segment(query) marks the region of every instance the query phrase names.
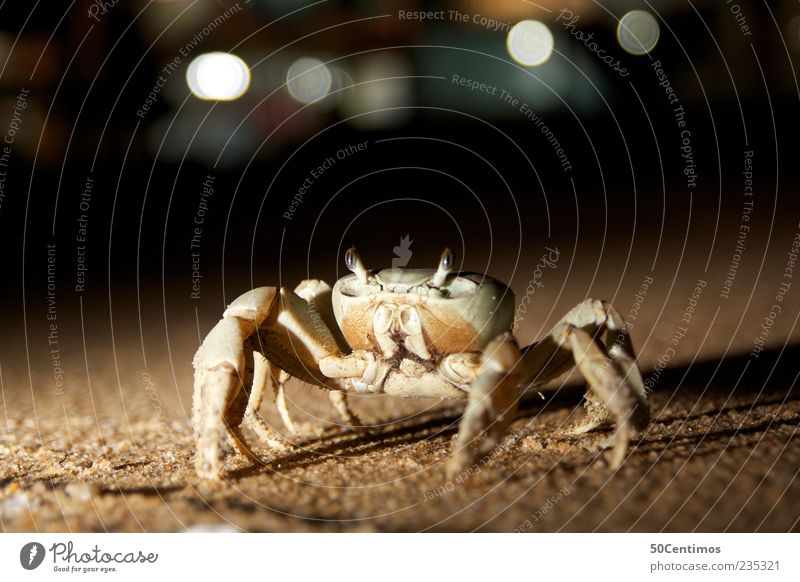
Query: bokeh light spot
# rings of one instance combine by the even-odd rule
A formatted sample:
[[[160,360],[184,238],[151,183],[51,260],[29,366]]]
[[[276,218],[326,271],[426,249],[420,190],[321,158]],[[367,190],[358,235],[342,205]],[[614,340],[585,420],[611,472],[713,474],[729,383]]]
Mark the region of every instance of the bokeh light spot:
[[[543,22],[532,20],[523,20],[512,27],[508,34],[506,43],[509,54],[516,62],[525,66],[537,66],[546,62],[553,52],[554,42],[553,36],[548,27]]]
[[[196,97],[206,100],[233,100],[242,96],[248,89],[251,77],[249,68],[242,59],[230,53],[214,52],[199,55],[192,61],[187,69],[186,78],[189,88]]]
[[[660,26],[654,17],[648,12],[640,10],[633,10],[624,15],[620,20],[617,30],[617,39],[622,48],[629,53],[635,55],[644,55],[653,50],[660,37]]]
[[[321,61],[315,58],[303,57],[294,62],[289,68],[287,75],[287,88],[291,96],[296,100],[302,103],[311,103],[321,99],[329,94],[332,83],[332,75],[330,69]]]

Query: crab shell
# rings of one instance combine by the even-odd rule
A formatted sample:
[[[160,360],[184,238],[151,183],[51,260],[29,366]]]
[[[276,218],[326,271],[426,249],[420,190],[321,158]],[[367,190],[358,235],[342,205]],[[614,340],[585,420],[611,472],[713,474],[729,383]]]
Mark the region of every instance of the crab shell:
[[[442,287],[434,287],[430,282],[436,271],[428,269],[385,269],[371,274],[368,283],[361,282],[355,274],[338,279],[332,291],[332,305],[337,323],[352,348],[380,353],[381,349],[374,330],[382,316],[375,314],[379,309],[397,311],[402,328],[420,328],[429,349],[437,354],[451,354],[483,350],[487,343],[501,334],[510,330],[513,320],[515,303],[513,293],[506,285],[483,274],[471,273],[456,273],[449,275]]]

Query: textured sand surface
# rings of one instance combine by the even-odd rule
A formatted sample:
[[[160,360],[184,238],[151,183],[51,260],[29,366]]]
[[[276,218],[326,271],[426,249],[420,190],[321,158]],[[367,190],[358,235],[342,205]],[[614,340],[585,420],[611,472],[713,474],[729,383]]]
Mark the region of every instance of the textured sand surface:
[[[461,407],[451,403],[425,403],[378,397],[354,403],[366,421],[381,425],[374,435],[309,421],[307,414],[334,419],[321,392],[297,386],[291,404],[306,411],[301,427],[310,434],[299,439],[297,451],[277,454],[258,446],[268,463],[255,468],[230,455],[228,483],[212,487],[197,480],[192,471],[193,442],[187,425],[176,420],[130,417],[123,423],[87,415],[36,423],[15,411],[7,411],[7,428],[0,441],[0,518],[6,531],[169,531],[212,526],[257,531],[388,531],[445,530],[618,531],[622,530],[777,531],[798,530],[800,487],[796,472],[800,469],[800,393],[787,389],[797,376],[790,363],[800,357],[797,348],[779,358],[784,364],[771,370],[779,352],[773,352],[739,382],[744,358],[694,365],[685,379],[683,367],[661,375],[664,384],[680,383],[679,389],[657,391],[652,397],[654,420],[619,473],[610,473],[598,451],[605,432],[577,439],[560,436],[559,429],[579,404],[581,389],[565,388],[546,403],[537,396],[529,397],[504,446],[477,466],[471,476],[447,481],[442,467]],[[767,387],[750,383],[749,376],[760,377],[772,373]]]
[[[214,487],[199,481],[192,470],[193,442],[188,420],[191,396],[191,359],[200,336],[219,316],[218,301],[204,306],[196,315],[193,304],[178,299],[139,318],[136,308],[114,299],[113,321],[101,304],[83,320],[61,308],[58,320],[66,387],[56,394],[45,317],[31,306],[26,334],[8,327],[2,361],[0,413],[0,528],[9,531],[179,531],[189,528],[229,528],[253,531],[415,531],[419,530],[646,531],[799,531],[800,512],[800,394],[798,388],[800,290],[792,290],[779,317],[772,322],[765,352],[750,355],[786,263],[783,250],[794,235],[795,223],[771,242],[776,251],[740,270],[730,300],[717,298],[727,265],[713,261],[707,271],[690,255],[680,276],[660,269],[639,308],[632,331],[641,365],[654,387],[651,397],[653,420],[618,473],[611,473],[599,451],[607,431],[569,439],[561,429],[581,412],[582,381],[574,374],[554,384],[544,397],[529,395],[503,446],[467,478],[448,483],[443,468],[463,403],[366,396],[354,398],[353,407],[376,430],[368,435],[337,425],[331,405],[321,391],[295,382],[288,389],[290,405],[303,431],[296,450],[278,454],[256,445],[266,464],[255,468],[228,454],[228,482]],[[606,296],[628,317],[650,264],[621,263],[617,252],[614,262],[599,269],[596,256],[579,254],[568,270],[555,270],[538,293],[517,334],[523,344],[545,333],[571,306],[588,296]],[[665,359],[699,277],[709,282],[673,355]],[[273,405],[267,401],[262,410],[272,425],[281,426]],[[520,265],[521,273],[533,272],[534,263]],[[521,296],[527,282],[521,279],[515,290]],[[231,284],[238,294],[248,286]]]
[[[39,399],[35,418],[25,397],[5,389],[4,431],[0,434],[0,524],[5,531],[168,531],[210,527],[254,531],[415,531],[419,530],[642,531],[797,531],[800,518],[800,437],[800,393],[796,390],[798,348],[765,351],[755,364],[743,356],[672,367],[662,372],[652,397],[653,421],[619,472],[610,472],[599,449],[606,431],[575,438],[563,436],[561,428],[580,412],[582,386],[569,385],[543,398],[535,394],[528,396],[505,444],[469,474],[448,482],[443,467],[462,407],[462,403],[403,400],[380,396],[355,398],[353,406],[366,422],[377,426],[371,435],[337,426],[332,408],[320,390],[298,385],[290,390],[291,404],[303,433],[294,452],[273,453],[260,444],[256,447],[267,463],[257,468],[229,454],[227,483],[211,486],[196,479],[192,468],[193,440],[186,418],[189,394],[181,405],[150,390],[125,395],[124,406],[93,379],[95,397],[66,405],[63,399]],[[271,405],[265,405],[265,415],[274,426],[281,426]]]

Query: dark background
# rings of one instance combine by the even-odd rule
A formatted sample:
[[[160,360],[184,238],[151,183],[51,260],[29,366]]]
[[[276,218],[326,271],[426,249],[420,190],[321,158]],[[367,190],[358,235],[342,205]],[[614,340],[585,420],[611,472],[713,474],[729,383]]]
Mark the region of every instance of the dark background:
[[[553,22],[557,53],[546,65],[525,70],[508,59],[504,35],[471,23],[406,21],[396,18],[399,9],[456,9],[509,22],[536,16],[550,24],[563,4],[543,4],[551,14],[519,2],[383,2],[325,2],[286,17],[295,3],[252,1],[207,36],[174,74],[143,121],[136,115],[163,66],[201,29],[232,2],[118,2],[96,21],[87,15],[91,3],[35,5],[6,1],[0,11],[3,71],[0,83],[8,113],[21,86],[30,89],[30,106],[15,144],[1,217],[7,292],[19,285],[24,264],[26,290],[38,294],[46,269],[42,260],[45,244],[57,242],[60,301],[73,302],[76,221],[80,194],[88,175],[95,184],[89,217],[88,293],[166,282],[184,297],[192,282],[188,242],[204,176],[215,174],[215,193],[202,237],[203,302],[217,298],[219,282],[244,275],[266,283],[281,275],[288,283],[308,273],[334,279],[339,271],[343,247],[356,243],[370,266],[388,265],[400,236],[412,234],[415,267],[432,265],[444,245],[453,247],[469,269],[488,270],[507,281],[515,274],[498,257],[514,261],[553,239],[569,245],[604,242],[628,247],[640,237],[658,236],[663,229],[718,229],[721,214],[741,209],[743,149],[754,149],[758,215],[769,224],[774,203],[777,217],[798,210],[787,190],[795,175],[798,34],[792,2],[740,2],[754,36],[742,36],[732,15],[717,2],[660,2],[653,5],[663,20],[660,40],[652,55],[636,57],[625,53],[615,41],[615,18],[641,2],[567,3],[581,19],[578,25],[632,71],[622,80]],[[286,64],[304,54],[332,60],[351,76],[370,58],[377,58],[371,77],[410,75],[402,84],[385,81],[387,105],[406,107],[396,120],[376,121],[368,131],[346,120],[351,110],[330,100],[301,108],[284,87]],[[215,50],[232,51],[252,64],[254,81],[242,100],[211,103],[190,97],[183,70],[194,55]],[[572,172],[563,172],[547,141],[523,115],[496,99],[453,87],[452,73],[509,88],[542,116],[570,157]],[[681,171],[680,140],[671,109],[650,65],[659,59],[686,112],[698,178],[691,200]],[[338,164],[313,185],[292,222],[281,217],[296,190],[317,162],[347,144],[368,140],[368,151]],[[721,229],[712,247],[695,250],[726,262],[732,234]]]

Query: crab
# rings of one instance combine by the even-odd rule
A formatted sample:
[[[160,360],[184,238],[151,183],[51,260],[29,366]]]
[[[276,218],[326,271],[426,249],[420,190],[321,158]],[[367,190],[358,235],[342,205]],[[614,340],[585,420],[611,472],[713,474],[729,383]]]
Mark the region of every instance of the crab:
[[[286,407],[284,386],[290,377],[329,390],[332,403],[347,424],[361,426],[346,400],[348,393],[388,394],[393,396],[468,399],[452,451],[445,464],[448,475],[455,475],[495,449],[514,420],[521,392],[547,384],[576,365],[586,380],[586,414],[566,431],[574,436],[613,424],[615,429],[603,445],[612,449],[608,465],[616,469],[625,461],[630,440],[649,423],[649,405],[629,333],[622,316],[607,301],[587,299],[572,309],[544,338],[521,349],[511,332],[515,309],[514,293],[504,284],[482,273],[453,272],[454,254],[445,248],[437,269],[367,269],[354,247],[345,252],[345,264],[351,272],[331,286],[320,280],[305,280],[293,290],[266,286],[253,289],[234,300],[204,340],[194,358],[193,422],[197,449],[195,468],[200,478],[216,480],[223,478],[223,442],[226,434],[238,452],[254,463],[260,460],[245,438],[243,427],[247,427],[273,448],[287,448],[287,441],[264,421],[258,412],[265,393],[271,384],[278,410],[289,431],[296,431]]]

